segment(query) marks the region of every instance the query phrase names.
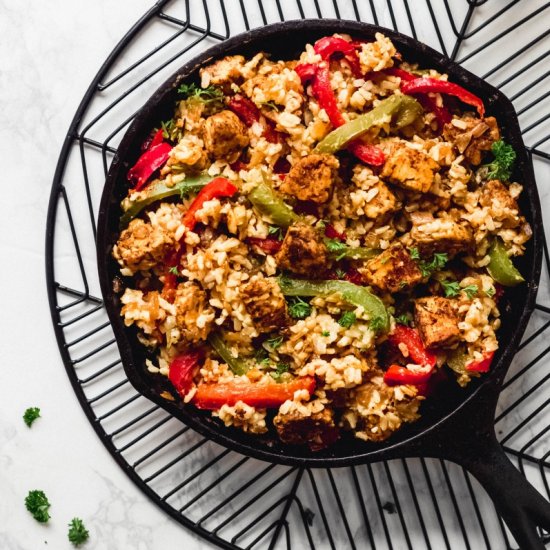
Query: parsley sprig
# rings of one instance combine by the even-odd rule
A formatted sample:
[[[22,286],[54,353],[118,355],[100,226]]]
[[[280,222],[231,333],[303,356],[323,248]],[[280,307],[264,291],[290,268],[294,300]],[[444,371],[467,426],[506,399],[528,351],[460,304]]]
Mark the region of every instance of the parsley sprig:
[[[88,540],[89,536],[89,532],[85,527],[83,521],[79,518],[74,517],[71,521],[68,526],[69,527],[68,536],[69,541],[75,546],[79,546]]]
[[[40,416],[40,408],[36,407],[30,407],[25,410],[23,417],[23,419],[26,425],[30,428],[35,420],[39,418]]]
[[[338,322],[339,325],[347,329],[349,329],[355,322],[357,318],[355,313],[351,311],[345,311],[347,312],[343,313]]]
[[[211,106],[219,104],[223,106],[224,95],[221,89],[215,86],[209,86],[206,88],[202,88],[193,83],[189,84],[183,84],[178,88],[178,92],[184,98],[182,99],[196,98],[200,99],[203,103],[210,104]]]
[[[46,523],[50,518],[49,512],[50,504],[45,494],[42,490],[30,490],[25,500],[25,504],[26,508],[39,523]]]
[[[422,273],[423,277],[429,277],[435,272],[442,269],[446,264],[448,260],[448,255],[445,253],[435,253],[430,261],[423,260],[417,248],[411,248],[409,253],[412,259],[417,262],[418,266]]]
[[[276,365],[276,369],[275,371],[270,373],[273,379],[279,382],[281,379],[282,375],[288,372],[290,368],[289,364],[285,362],[280,362]]]
[[[312,310],[312,306],[301,298],[299,297],[291,297],[289,305],[288,310],[291,317],[295,319],[304,319],[310,315]]]
[[[501,181],[508,181],[511,176],[516,158],[516,153],[511,145],[507,144],[502,140],[498,140],[492,144],[491,149],[495,159],[490,163],[483,166],[487,169],[487,179],[497,179]]]

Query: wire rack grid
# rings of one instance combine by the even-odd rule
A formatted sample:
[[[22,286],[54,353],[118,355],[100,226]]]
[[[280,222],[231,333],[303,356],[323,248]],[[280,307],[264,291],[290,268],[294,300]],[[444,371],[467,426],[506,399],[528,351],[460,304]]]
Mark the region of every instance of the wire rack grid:
[[[350,548],[411,549],[514,548],[515,544],[484,491],[463,469],[449,462],[427,459],[408,459],[340,469],[312,470],[273,465],[241,456],[202,438],[136,392],[126,378],[99,292],[95,252],[96,215],[103,182],[119,140],[143,102],[179,66],[205,48],[244,30],[287,19],[332,17],[367,21],[407,33],[435,47],[503,90],[514,102],[539,183],[550,176],[550,101],[548,59],[550,3],[537,0],[441,0],[395,1],[279,0],[162,0],[153,5],[125,36],[105,62],[84,97],[68,132],[54,178],[48,216],[46,242],[46,272],[52,317],[61,355],[76,395],[103,444],[138,487],[171,516],[206,539],[222,548]],[[548,251],[536,308],[501,395],[495,426],[501,444],[531,482],[549,498],[550,437],[549,406],[550,369],[548,337],[550,325]],[[543,212],[550,201],[543,193]]]

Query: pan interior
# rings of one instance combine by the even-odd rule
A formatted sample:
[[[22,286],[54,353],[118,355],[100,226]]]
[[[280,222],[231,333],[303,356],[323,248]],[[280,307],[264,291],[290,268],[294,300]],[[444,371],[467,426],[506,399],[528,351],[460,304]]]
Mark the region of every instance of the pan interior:
[[[501,381],[517,348],[533,307],[540,271],[542,247],[541,241],[542,227],[538,198],[531,166],[526,155],[514,109],[509,101],[494,88],[428,47],[398,33],[372,25],[338,20],[307,20],[276,24],[240,35],[210,49],[183,67],[160,88],[143,107],[123,139],[108,175],[102,198],[98,222],[98,261],[101,286],[107,311],[114,329],[126,374],[138,391],[202,434],[223,445],[248,455],[278,463],[319,466],[334,466],[382,459],[392,454],[407,455],[407,444],[439,424],[446,418],[458,414],[461,405],[474,398],[484,405],[475,421],[479,424],[493,423],[492,413]],[[113,281],[119,274],[118,265],[110,254],[119,232],[120,202],[127,192],[126,172],[138,157],[143,138],[158,122],[170,116],[175,102],[177,85],[183,80],[198,80],[198,68],[224,55],[239,54],[249,57],[260,51],[269,52],[273,58],[292,59],[301,51],[304,45],[333,32],[344,32],[360,38],[371,39],[377,31],[389,36],[407,61],[417,62],[423,67],[432,67],[448,74],[450,79],[464,86],[484,99],[488,114],[497,117],[504,137],[519,152],[515,178],[524,184],[525,190],[519,202],[521,209],[533,229],[533,238],[528,242],[525,255],[519,259],[518,265],[528,283],[508,290],[500,305],[502,324],[497,335],[501,346],[490,374],[479,380],[474,380],[464,389],[459,387],[451,376],[440,384],[437,393],[425,401],[421,408],[422,417],[416,423],[404,426],[387,441],[380,443],[367,443],[345,434],[339,442],[325,451],[312,453],[305,448],[283,445],[274,435],[250,436],[239,430],[226,428],[209,414],[179,403],[179,398],[168,400],[160,396],[168,392],[176,397],[169,381],[164,376],[151,374],[145,369],[146,349],[138,342],[136,329],[124,327],[121,319],[119,297],[113,290]],[[468,418],[465,422],[472,423],[474,419]]]

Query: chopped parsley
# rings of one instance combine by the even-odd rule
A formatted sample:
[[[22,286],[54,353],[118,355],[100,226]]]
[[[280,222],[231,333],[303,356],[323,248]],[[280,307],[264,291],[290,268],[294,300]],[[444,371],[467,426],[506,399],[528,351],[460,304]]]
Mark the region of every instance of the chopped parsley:
[[[30,428],[35,420],[40,417],[40,408],[36,407],[29,407],[31,408],[27,408],[25,412],[24,411],[23,419],[26,425]]]
[[[328,331],[324,331],[320,334],[324,337],[326,337],[330,336],[330,332]]]
[[[457,297],[461,289],[459,283],[456,281],[442,281],[441,284],[443,288],[446,297]]]
[[[178,89],[178,93],[182,95],[184,99],[193,98],[197,98],[206,103],[220,102],[223,104],[224,95],[221,89],[215,86],[209,86],[206,88],[202,88],[193,83],[189,84],[182,84]]]
[[[170,273],[177,276],[179,275],[179,266],[173,266],[169,269],[169,273]]]
[[[334,259],[339,260],[343,257],[348,248],[346,244],[337,239],[328,239],[323,239],[328,251],[336,256]]]
[[[30,490],[25,500],[25,504],[26,508],[39,523],[46,523],[50,518],[49,512],[50,504],[45,494],[42,490]]]
[[[395,319],[397,323],[402,325],[409,326],[411,322],[407,314],[403,314],[396,317],[395,318]]]
[[[337,268],[335,271],[337,277],[340,279],[344,278],[346,274],[345,271],[340,268]]]
[[[279,111],[280,107],[279,105],[272,100],[270,101],[266,101],[260,102],[257,104],[259,107],[263,107],[269,109]]]
[[[462,288],[462,291],[464,291],[469,299],[472,299],[478,292],[478,288],[477,286],[472,284]]]
[[[89,532],[85,527],[82,520],[76,517],[71,520],[68,526],[69,527],[68,536],[69,541],[75,546],[79,546],[87,541],[89,537]]]
[[[163,138],[172,141],[178,141],[181,139],[183,131],[182,128],[178,127],[173,119],[169,119],[171,120],[161,122],[161,128],[163,132]]]
[[[275,371],[270,373],[270,374],[276,381],[280,381],[282,375],[288,372],[290,368],[290,367],[289,363],[281,362],[276,365],[276,369]]]
[[[372,331],[377,332],[385,328],[385,320],[381,317],[375,317],[369,321],[369,327]]]
[[[283,336],[278,336],[266,340],[264,344],[268,346],[271,350],[275,351],[282,345],[283,341]]]
[[[278,241],[283,239],[282,231],[282,228],[278,226],[269,226],[268,231],[268,235],[272,235],[276,237]]]
[[[355,322],[357,318],[355,313],[351,311],[348,311],[343,314],[342,315],[338,321],[339,325],[345,328],[350,328]]]
[[[448,260],[448,255],[445,253],[434,253],[431,261],[426,261],[421,259],[417,248],[412,248],[410,254],[412,259],[416,261],[419,268],[421,272],[423,277],[430,277],[434,272],[442,269],[445,265]]]
[[[299,297],[292,297],[288,308],[289,314],[292,318],[297,319],[303,319],[309,316],[312,310],[312,306]]]
[[[492,286],[485,290],[485,292],[486,296],[491,297],[492,297],[495,295],[496,291],[496,289]]]
[[[484,166],[487,170],[487,179],[497,179],[501,181],[509,181],[516,158],[516,153],[511,145],[507,144],[503,140],[498,140],[492,144],[491,150],[492,150],[495,159],[490,163]]]

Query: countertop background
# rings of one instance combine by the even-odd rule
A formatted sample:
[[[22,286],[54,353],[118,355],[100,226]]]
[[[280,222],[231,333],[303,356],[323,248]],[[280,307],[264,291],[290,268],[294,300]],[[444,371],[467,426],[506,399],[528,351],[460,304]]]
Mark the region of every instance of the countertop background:
[[[55,340],[46,293],[44,246],[47,209],[55,166],[74,112],[100,65],[132,24],[153,4],[153,0],[51,0],[44,2],[25,0],[0,0],[0,150],[2,194],[0,224],[0,252],[2,256],[0,318],[2,361],[0,368],[0,550],[72,549],[67,539],[67,523],[75,516],[82,518],[91,534],[85,549],[93,550],[157,549],[174,546],[200,550],[214,548],[172,520],[145,497],[127,478],[102,445],[82,411],[66,375]],[[50,524],[40,525],[24,509],[24,498],[30,489],[43,489],[52,502]],[[549,164],[540,162],[535,165],[543,204],[548,212],[550,198],[546,186],[541,186],[550,176]],[[499,60],[500,53],[494,49],[469,68],[481,74]],[[30,429],[21,421],[24,410],[29,406],[40,406],[43,415]],[[547,348],[544,342],[535,342],[536,346],[520,354],[515,371]],[[535,110],[531,110],[520,120],[524,128],[549,111],[548,98]],[[487,32],[495,34],[522,15],[519,7],[509,18],[500,18]],[[504,41],[509,54],[528,38],[515,34]],[[504,408],[531,386],[524,382],[505,397]],[[515,62],[523,67],[541,51],[528,50]],[[543,10],[529,28],[546,29]],[[510,419],[512,426],[525,418],[531,409],[526,408]],[[531,331],[548,320],[538,312],[533,319]],[[430,41],[428,25],[418,29],[420,39]],[[522,3],[530,11],[545,3],[541,0]],[[504,92],[515,93],[525,82],[515,81]],[[547,452],[549,444],[545,438],[538,452]],[[547,286],[542,291],[545,305],[549,297]],[[201,7],[199,0],[191,0],[192,9]],[[536,434],[539,428],[529,426],[528,435]],[[450,540],[453,550],[464,545]],[[525,106],[528,100],[525,96],[516,104]],[[548,84],[543,79],[535,93]],[[534,376],[542,377],[546,372],[539,369]],[[237,16],[229,8],[229,18]],[[534,407],[539,397],[531,399]],[[494,521],[489,528],[498,529]]]

